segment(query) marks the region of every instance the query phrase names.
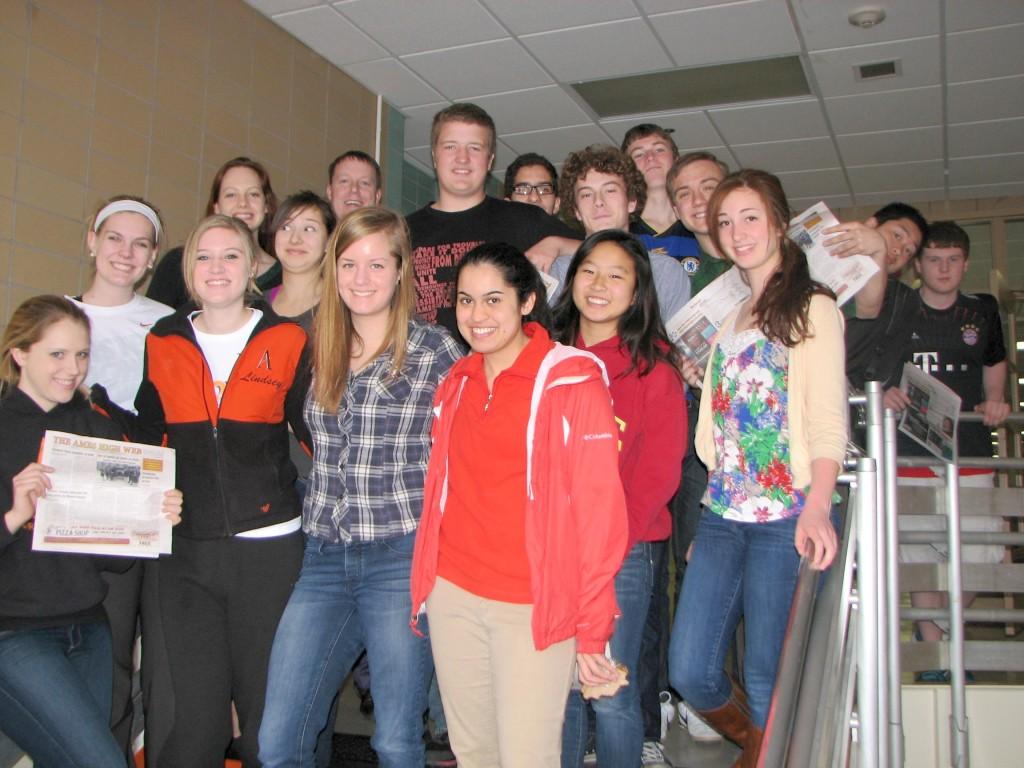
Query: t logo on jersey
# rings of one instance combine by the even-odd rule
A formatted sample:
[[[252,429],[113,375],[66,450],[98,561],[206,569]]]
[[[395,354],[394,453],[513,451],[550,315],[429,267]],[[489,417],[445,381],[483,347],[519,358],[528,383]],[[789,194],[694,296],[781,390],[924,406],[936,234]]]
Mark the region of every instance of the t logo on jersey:
[[[913,353],[913,363],[927,374],[939,371],[940,367],[938,363],[939,356],[937,352],[917,352]]]
[[[259,360],[256,369],[265,368],[268,370],[272,370],[271,362],[270,361],[269,350],[265,349]]]

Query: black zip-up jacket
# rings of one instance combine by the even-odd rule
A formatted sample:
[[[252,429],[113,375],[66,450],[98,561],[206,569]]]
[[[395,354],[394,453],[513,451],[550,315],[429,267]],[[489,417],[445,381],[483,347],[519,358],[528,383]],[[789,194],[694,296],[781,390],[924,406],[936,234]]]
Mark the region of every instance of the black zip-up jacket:
[[[46,628],[106,620],[102,602],[106,594],[106,585],[99,575],[100,569],[125,570],[136,561],[132,558],[117,558],[54,552],[37,552],[32,550],[32,520],[12,535],[0,518],[0,631]],[[77,392],[69,403],[59,404],[47,413],[19,389],[14,389],[0,404],[0,515],[10,510],[13,503],[12,479],[29,464],[37,460],[45,430],[62,431],[79,435],[109,439],[123,439],[121,432],[108,418],[93,410],[88,401]]]
[[[194,334],[187,308],[159,320],[147,336],[144,375],[135,403],[138,415],[131,433],[135,440],[175,448],[177,486],[184,494],[182,521],[175,529],[175,536],[197,539],[220,538],[286,521],[301,514],[301,506],[295,488],[296,470],[289,457],[288,423],[302,443],[310,445],[301,414],[310,379],[305,333],[299,325],[279,317],[262,301],[253,305],[264,313],[231,371],[218,406],[211,373]]]

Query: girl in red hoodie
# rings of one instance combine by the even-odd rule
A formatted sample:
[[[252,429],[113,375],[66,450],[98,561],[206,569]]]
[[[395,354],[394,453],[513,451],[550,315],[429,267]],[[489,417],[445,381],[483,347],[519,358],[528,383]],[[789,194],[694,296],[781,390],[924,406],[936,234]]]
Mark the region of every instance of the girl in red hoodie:
[[[626,547],[627,530],[625,502],[617,470],[616,428],[607,386],[599,361],[589,353],[554,343],[536,317],[546,311],[539,274],[519,250],[504,244],[484,244],[467,254],[457,268],[456,314],[460,332],[473,349],[444,379],[435,398],[434,442],[427,473],[423,513],[415,547],[411,584],[414,610],[425,601],[432,646],[452,747],[461,768],[554,768],[559,765],[564,704],[570,688],[575,659],[582,683],[599,684],[615,679],[617,672],[603,654],[617,611],[613,583]]]
[[[629,551],[615,579],[616,597],[621,610],[610,644],[610,657],[635,673],[654,579],[654,563],[671,532],[671,517],[667,505],[678,488],[687,424],[683,385],[678,370],[678,354],[669,342],[661,320],[649,258],[641,242],[622,230],[604,230],[587,237],[574,256],[565,279],[568,287],[554,308],[556,337],[598,356],[607,371],[619,435],[619,468],[625,494],[629,523]],[[629,685],[591,701],[596,717],[596,747],[599,763],[630,768],[641,765],[643,726],[638,685],[634,673]],[[586,704],[578,691],[570,692],[563,735],[562,768],[582,766],[587,737]]]

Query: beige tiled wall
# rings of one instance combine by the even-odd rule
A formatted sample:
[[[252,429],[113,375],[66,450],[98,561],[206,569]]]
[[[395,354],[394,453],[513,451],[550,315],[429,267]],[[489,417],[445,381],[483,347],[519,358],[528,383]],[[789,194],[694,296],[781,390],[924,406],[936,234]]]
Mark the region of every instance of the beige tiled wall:
[[[244,153],[266,164],[279,197],[304,187],[323,192],[328,161],[346,149],[374,150],[377,97],[239,0],[0,0],[0,279],[0,327],[21,299],[40,292],[79,292],[90,275],[83,244],[84,222],[103,198],[126,192],[145,196],[161,209],[167,226],[166,247],[180,243],[203,211],[212,177],[221,162]]]

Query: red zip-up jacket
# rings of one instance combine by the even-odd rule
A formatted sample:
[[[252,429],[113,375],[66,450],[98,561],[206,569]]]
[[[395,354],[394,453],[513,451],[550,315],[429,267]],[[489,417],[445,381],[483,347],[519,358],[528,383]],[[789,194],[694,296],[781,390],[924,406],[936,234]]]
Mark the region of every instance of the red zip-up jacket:
[[[533,598],[532,633],[537,650],[575,636],[579,653],[603,653],[618,614],[613,581],[626,553],[628,534],[626,506],[618,470],[617,430],[602,364],[591,354],[556,343],[540,366],[532,396],[529,423],[523,426],[527,446],[527,477],[526,542]],[[414,630],[418,613],[436,581],[439,534],[447,492],[447,454],[455,414],[471,357],[459,361],[441,384],[436,397],[432,449],[425,486],[424,509],[416,539],[411,577]],[[538,326],[533,333],[545,333]]]
[[[302,513],[295,487],[296,470],[289,456],[289,423],[302,443],[310,444],[301,411],[310,380],[305,333],[301,327],[274,314],[268,305],[258,301],[254,306],[264,313],[231,371],[218,406],[210,370],[195,337],[187,308],[159,320],[146,339],[144,376],[135,402],[138,413],[132,432],[135,440],[175,448],[177,486],[184,494],[182,520],[173,535],[196,539],[220,538],[290,520]]]

